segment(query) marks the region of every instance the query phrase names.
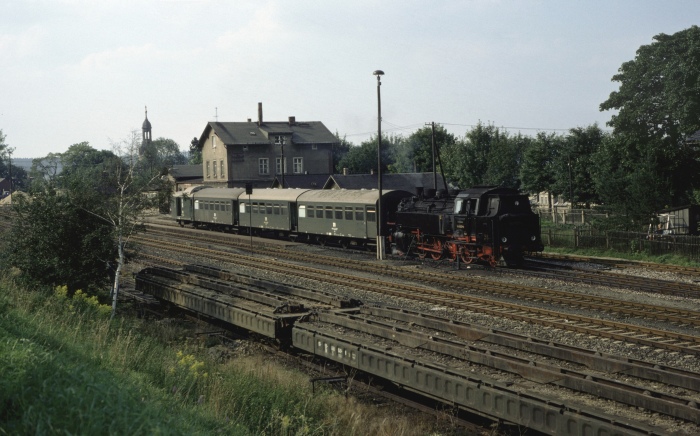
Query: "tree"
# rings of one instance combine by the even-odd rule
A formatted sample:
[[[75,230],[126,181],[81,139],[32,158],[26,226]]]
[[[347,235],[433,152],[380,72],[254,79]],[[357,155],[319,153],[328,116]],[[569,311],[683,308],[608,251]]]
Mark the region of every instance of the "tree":
[[[189,165],[195,165],[202,164],[202,150],[199,146],[199,141],[197,137],[194,137],[190,143],[189,152]]]
[[[523,159],[520,168],[520,177],[522,189],[530,193],[548,192],[549,198],[549,205],[552,206],[552,196],[555,180],[553,167],[558,145],[564,142],[563,138],[554,133],[539,132],[533,140],[523,151]]]
[[[339,161],[338,166],[341,170],[347,168],[350,173],[355,174],[368,174],[377,170],[377,148],[378,144],[377,137],[375,136],[357,146],[352,146],[344,157]],[[382,134],[382,167],[384,173],[393,163],[393,157],[395,145],[401,138],[393,136],[387,137]]]
[[[488,154],[488,165],[484,177],[484,181],[486,184],[519,189],[520,185],[519,173],[524,149],[532,142],[531,138],[519,134],[515,136],[510,136],[505,132],[496,136],[494,141],[492,141]]]
[[[338,173],[342,173],[342,167],[340,163],[343,158],[347,155],[350,150],[354,145],[349,141],[348,142],[345,136],[341,138],[338,132],[336,131],[335,135],[339,143],[333,147],[332,154],[332,163],[334,170]]]
[[[131,237],[137,232],[145,211],[155,205],[154,199],[145,194],[145,191],[160,187],[162,172],[156,168],[150,171],[139,171],[139,151],[141,144],[138,133],[135,129],[131,135],[120,142],[112,144],[114,154],[119,159],[111,159],[104,169],[104,175],[99,186],[105,190],[103,200],[91,213],[109,224],[113,230],[117,254],[115,261],[116,266],[114,274],[114,280],[111,292],[112,302],[112,318],[116,311],[118,296],[120,288],[121,273],[126,260],[126,247]]]
[[[171,139],[160,137],[141,146],[140,153],[139,166],[145,169],[149,172],[162,172],[164,168],[172,168],[173,165],[183,165],[187,163],[187,159],[181,152],[177,143]]]
[[[654,36],[652,44],[641,46],[637,51],[635,59],[624,63],[611,80],[620,83],[619,90],[612,92],[607,100],[600,105],[601,110],[618,110],[608,123],[613,129],[617,140],[610,143],[607,147],[618,146],[625,148],[616,153],[624,159],[629,170],[644,172],[650,179],[639,188],[643,191],[643,186],[649,183],[659,187],[663,196],[647,195],[640,197],[628,197],[627,201],[643,206],[649,213],[667,204],[679,204],[687,202],[692,198],[692,188],[700,186],[700,150],[697,144],[689,144],[684,139],[700,129],[700,27],[693,26],[672,35],[660,34]]]
[[[0,177],[5,177],[5,174],[8,173],[9,167],[9,163],[8,154],[9,148],[5,141],[6,137],[3,133],[2,129],[0,129]],[[6,160],[8,161],[6,164]]]
[[[446,148],[442,156],[443,163],[447,179],[454,181],[463,189],[473,186],[487,184],[517,187],[519,183],[518,179],[519,163],[521,159],[522,152],[519,148],[525,146],[523,137],[519,136],[515,141],[511,140],[506,132],[502,132],[492,124],[486,125],[480,122],[465,134],[465,138]]]
[[[391,166],[390,171],[396,173],[423,172],[433,172],[432,141],[432,126],[426,126],[414,132],[407,138],[396,145],[394,158],[394,162]],[[456,137],[448,132],[442,125],[435,125],[435,135],[436,153],[438,149],[450,147],[456,142]],[[440,171],[439,165],[436,161],[436,170]]]
[[[114,247],[111,241],[111,229],[101,220],[81,208],[77,208],[72,204],[67,196],[61,194],[47,183],[40,188],[34,188],[31,199],[21,195],[13,204],[13,208],[17,215],[10,233],[11,244],[7,245],[6,252],[2,257],[7,263],[19,269],[25,280],[53,286],[58,285],[66,285],[72,291],[79,289],[87,290],[94,287],[101,287],[109,282],[110,274],[106,267],[108,261],[114,258]]]
[[[587,207],[594,202],[599,202],[599,197],[591,173],[592,168],[596,165],[594,156],[600,147],[605,137],[604,133],[596,123],[585,128],[579,127],[570,129],[568,134],[562,140],[556,150],[551,168],[554,178],[554,182],[551,186],[552,191],[566,198],[571,204],[584,203]]]

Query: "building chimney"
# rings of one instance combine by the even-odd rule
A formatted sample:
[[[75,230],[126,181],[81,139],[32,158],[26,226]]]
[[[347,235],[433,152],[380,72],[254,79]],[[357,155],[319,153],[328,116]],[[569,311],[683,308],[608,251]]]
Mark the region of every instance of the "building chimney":
[[[247,121],[249,123],[252,121],[251,118],[248,118]]]
[[[291,126],[295,124],[295,116],[289,116],[288,121],[289,121],[289,125]]]
[[[258,105],[258,124],[260,127],[263,123],[263,115],[262,102],[259,102]]]

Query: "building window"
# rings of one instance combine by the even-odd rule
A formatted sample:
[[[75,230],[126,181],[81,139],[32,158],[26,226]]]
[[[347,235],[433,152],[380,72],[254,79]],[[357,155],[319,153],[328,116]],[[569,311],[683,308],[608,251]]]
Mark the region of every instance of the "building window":
[[[318,145],[316,144],[312,144],[311,148],[312,150],[316,150],[318,149]]]
[[[225,178],[224,164],[224,160],[221,160],[220,163],[220,172],[221,178]]]
[[[259,174],[264,175],[268,175],[269,173],[269,159],[267,158],[259,158]]]
[[[293,173],[296,174],[302,174],[303,172],[303,158],[299,157],[295,157],[294,159],[293,157]]]
[[[212,177],[210,175],[210,161],[206,161],[206,177],[208,178]]]
[[[285,144],[285,140],[283,136],[279,135],[275,137],[275,145],[283,145]]]
[[[217,177],[217,162],[215,161],[211,162],[214,164],[212,165],[213,171],[213,178],[216,179]]]
[[[212,136],[211,138],[212,144],[212,148],[216,148],[217,144],[216,143],[216,136]]]
[[[282,159],[283,158],[280,157],[276,158],[276,174],[281,174],[283,173],[282,164]],[[285,163],[285,171],[286,169],[286,158],[284,159]]]

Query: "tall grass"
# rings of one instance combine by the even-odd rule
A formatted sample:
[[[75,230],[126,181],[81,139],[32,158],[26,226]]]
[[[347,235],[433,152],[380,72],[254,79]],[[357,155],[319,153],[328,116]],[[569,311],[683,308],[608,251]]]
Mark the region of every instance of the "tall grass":
[[[128,316],[109,321],[108,313],[94,299],[77,293],[69,297],[64,290],[26,290],[5,273],[0,278],[0,434],[252,434],[407,435],[432,433],[435,422],[422,422],[416,417],[395,415],[366,406],[328,389],[312,395],[307,377],[278,365],[262,356],[234,357],[222,363],[209,358],[203,342],[187,338],[187,330],[175,323],[142,321]]]

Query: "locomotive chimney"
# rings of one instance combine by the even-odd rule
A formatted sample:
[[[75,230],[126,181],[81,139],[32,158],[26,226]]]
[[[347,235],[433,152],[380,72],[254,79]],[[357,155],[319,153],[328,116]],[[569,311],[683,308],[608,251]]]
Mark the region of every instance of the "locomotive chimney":
[[[258,105],[258,124],[260,127],[263,123],[263,113],[262,102],[259,102]]]

